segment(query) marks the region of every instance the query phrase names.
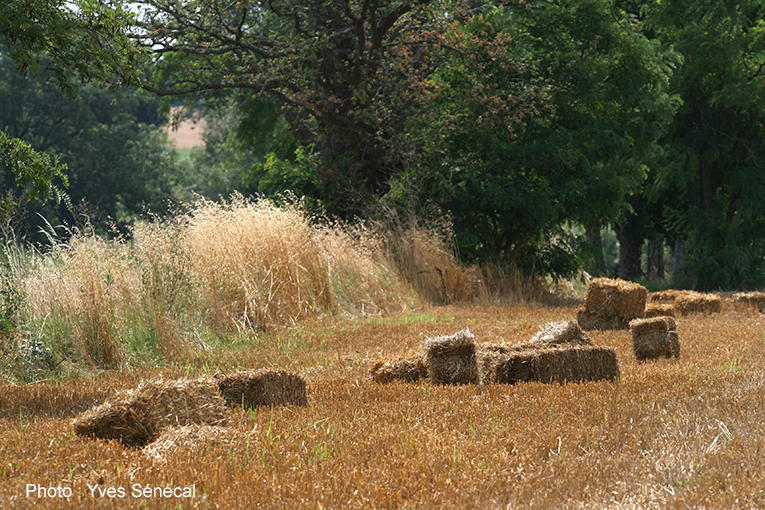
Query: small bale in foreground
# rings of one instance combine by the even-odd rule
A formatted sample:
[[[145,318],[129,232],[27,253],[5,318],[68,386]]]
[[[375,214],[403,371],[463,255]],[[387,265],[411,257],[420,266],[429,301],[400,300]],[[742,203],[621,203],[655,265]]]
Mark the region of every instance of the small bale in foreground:
[[[75,434],[108,440],[115,439],[119,440],[128,447],[140,447],[156,438],[164,428],[194,424],[217,425],[224,425],[228,418],[228,410],[214,382],[207,380],[181,379],[183,380],[162,380],[143,382],[135,389],[121,392],[77,417],[73,422]]]
[[[411,353],[397,358],[378,360],[372,367],[370,371],[370,377],[372,381],[379,383],[389,383],[395,381],[416,382],[420,380],[428,378],[428,369],[425,360],[425,354],[409,352]]]
[[[426,362],[430,381],[435,384],[481,384],[481,375],[476,354],[477,348],[474,335],[467,328],[452,335],[431,338],[426,341]]]
[[[637,319],[630,322],[630,328],[633,344],[633,352],[637,360],[656,359],[662,357],[680,357],[680,346],[674,318],[670,317],[653,317],[655,318]]]
[[[277,406],[284,405],[307,406],[308,404],[305,380],[300,376],[283,369],[260,369],[262,370],[243,371],[232,374],[216,373],[213,378],[221,394],[230,407],[241,405],[245,409],[255,408],[259,406]]]
[[[189,458],[198,456],[207,449],[231,440],[235,432],[225,427],[206,425],[193,424],[180,427],[173,427],[165,428],[156,439],[143,448],[143,453],[151,459],[163,463],[167,463],[168,457],[182,455]]]
[[[503,384],[512,384],[533,381],[545,383],[556,383],[596,381],[614,381],[620,374],[618,359],[613,348],[592,346],[569,346],[565,348],[556,347],[512,352],[493,356],[493,360],[484,366],[489,370],[484,376],[487,381]]]

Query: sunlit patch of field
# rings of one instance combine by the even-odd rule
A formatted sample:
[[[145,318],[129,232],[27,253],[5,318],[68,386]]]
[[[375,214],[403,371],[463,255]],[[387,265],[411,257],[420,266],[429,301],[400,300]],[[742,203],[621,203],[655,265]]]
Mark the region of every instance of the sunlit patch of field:
[[[92,378],[0,388],[0,508],[31,508],[519,508],[736,508],[765,506],[765,348],[765,317],[751,309],[725,308],[721,314],[688,316],[679,320],[681,359],[638,363],[633,359],[628,331],[592,332],[594,343],[613,347],[619,356],[622,376],[617,382],[552,385],[539,384],[439,387],[427,383],[379,385],[368,381],[368,370],[375,358],[421,348],[425,338],[469,327],[479,340],[512,343],[527,340],[543,322],[573,318],[575,309],[523,305],[511,307],[436,307],[386,318],[319,321],[298,327],[278,329],[231,350],[210,354],[179,368],[105,371]],[[219,365],[225,369],[286,366],[308,380],[309,405],[305,408],[283,407],[234,412],[227,426],[235,434],[193,451],[178,449],[160,461],[141,450],[74,436],[71,419],[118,389],[134,387],[143,378],[203,375]],[[195,497],[134,497],[135,486],[193,488]],[[71,498],[27,496],[29,486],[70,488]],[[100,495],[107,488],[123,489],[125,497]]]

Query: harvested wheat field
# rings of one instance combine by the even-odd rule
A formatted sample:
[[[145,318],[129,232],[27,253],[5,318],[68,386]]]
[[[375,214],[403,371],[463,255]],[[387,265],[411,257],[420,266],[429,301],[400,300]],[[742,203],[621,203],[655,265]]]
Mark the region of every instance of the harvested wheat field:
[[[395,360],[401,353],[421,351],[428,340],[468,328],[477,342],[511,346],[525,343],[547,322],[573,320],[577,308],[522,305],[504,307],[440,307],[368,319],[326,319],[296,327],[277,329],[227,349],[204,352],[176,369],[141,366],[16,386],[5,383],[0,389],[0,508],[288,508],[292,509],[465,508],[760,508],[765,503],[765,321],[754,307],[724,309],[721,313],[688,315],[676,324],[684,356],[638,362],[633,355],[629,330],[589,331],[595,346],[612,349],[619,361],[620,377],[612,381],[554,384],[535,383],[442,385],[422,381],[379,384],[368,377],[375,359]],[[199,378],[278,366],[305,379],[308,405],[285,405],[230,409],[226,423],[167,426],[154,441],[141,448],[75,434],[73,420],[118,392],[138,387],[143,380]]]

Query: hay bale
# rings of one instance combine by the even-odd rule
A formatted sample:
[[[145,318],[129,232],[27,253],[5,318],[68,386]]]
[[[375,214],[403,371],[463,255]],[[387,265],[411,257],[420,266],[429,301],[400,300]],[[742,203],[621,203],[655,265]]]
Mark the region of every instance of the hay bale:
[[[581,328],[577,321],[560,321],[558,322],[551,322],[543,325],[526,346],[538,348],[549,347],[564,345],[593,345],[590,338]]]
[[[619,279],[601,278],[596,278],[589,284],[584,306],[586,311],[594,313],[603,317],[616,317],[628,320],[641,317],[643,313],[648,293],[647,289],[641,285]]]
[[[647,304],[644,314],[644,318],[659,317],[669,316],[674,317],[676,313],[675,307],[673,303],[652,302]]]
[[[437,384],[481,384],[481,375],[476,354],[477,349],[475,338],[468,328],[451,335],[431,338],[426,341],[426,362],[430,381]]]
[[[744,292],[740,293],[735,293],[732,297],[734,303],[755,307],[761,313],[765,311],[765,293],[761,292]]]
[[[77,417],[73,422],[75,434],[109,440],[116,439],[130,447],[144,445],[154,439],[167,427],[195,424],[222,425],[226,423],[228,416],[228,410],[214,382],[207,380],[182,379],[182,380],[160,380],[141,383],[137,388],[119,393]]]
[[[243,371],[232,374],[217,373],[213,377],[219,391],[229,406],[235,406],[240,405],[247,409],[263,406],[275,406],[284,405],[307,406],[308,404],[305,379],[284,369],[260,369],[262,370]]]
[[[577,320],[582,329],[588,330],[597,329],[626,329],[630,320],[641,317],[644,312],[648,292],[646,288],[638,284],[618,279],[602,278],[596,278],[590,282],[584,304],[584,309],[579,311],[577,315]]]
[[[673,357],[677,358],[680,354],[680,347],[677,331],[657,331],[633,336],[633,350],[635,357],[639,362],[648,359],[656,359],[662,357],[669,358]]]
[[[680,357],[680,346],[674,318],[670,317],[653,317],[655,318],[638,319],[630,322],[630,329],[633,345],[633,352],[637,360],[656,359],[662,357]]]
[[[234,431],[225,427],[194,424],[180,427],[169,427],[164,429],[156,439],[143,448],[143,453],[150,459],[163,463],[167,463],[168,457],[182,455],[189,457],[200,455],[207,449],[231,440],[234,436]]]
[[[375,363],[370,371],[370,377],[372,381],[380,383],[387,383],[395,381],[416,382],[422,379],[428,379],[428,369],[425,360],[425,355],[421,353],[411,353],[394,359],[385,359],[379,360]]]
[[[687,315],[693,313],[719,313],[721,310],[721,297],[717,294],[707,294],[691,291],[686,291],[675,298],[675,307],[680,315]]]
[[[484,375],[485,381],[505,384],[533,381],[548,383],[555,383],[613,380],[620,376],[619,364],[614,350],[608,347],[586,346],[573,346],[518,351],[493,355],[491,361],[485,365],[487,371]]]

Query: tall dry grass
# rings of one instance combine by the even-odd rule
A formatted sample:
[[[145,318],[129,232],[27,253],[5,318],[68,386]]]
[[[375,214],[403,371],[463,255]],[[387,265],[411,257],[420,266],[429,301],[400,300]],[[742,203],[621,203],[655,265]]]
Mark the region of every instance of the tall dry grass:
[[[549,295],[539,281],[520,276],[518,272],[490,265],[463,267],[458,258],[448,221],[426,225],[413,216],[403,220],[392,214],[379,221],[347,225],[309,216],[296,202],[278,206],[268,201],[235,195],[222,203],[200,200],[187,210],[166,218],[153,217],[134,226],[128,238],[103,239],[87,228],[76,231],[65,241],[50,228],[51,247],[46,253],[14,247],[11,251],[21,263],[4,265],[4,283],[21,302],[14,312],[24,336],[34,337],[52,350],[60,367],[117,368],[139,361],[190,361],[203,352],[240,338],[250,342],[253,336],[270,329],[293,326],[324,317],[377,316],[426,304],[486,303],[543,301]]]
[[[24,313],[28,323],[37,324],[63,357],[76,352],[79,361],[101,369],[121,366],[129,353],[184,361],[201,349],[209,348],[209,342],[313,319],[338,315],[376,315],[406,308],[416,298],[404,282],[378,258],[372,237],[337,225],[316,224],[296,205],[275,206],[269,202],[235,196],[224,204],[200,200],[189,212],[164,220],[157,219],[134,226],[130,241],[120,238],[108,240],[93,234],[75,233],[66,243],[56,242],[48,254],[31,253],[30,263],[16,279],[25,299]]]
[[[460,260],[449,217],[444,217],[425,223],[414,214],[403,218],[393,210],[386,210],[379,214],[382,219],[370,222],[370,227],[382,241],[381,245],[383,257],[416,291],[419,296],[432,304],[452,304],[474,302],[486,304],[548,302],[556,298],[541,277],[524,275],[515,267],[486,263],[465,266]]]

